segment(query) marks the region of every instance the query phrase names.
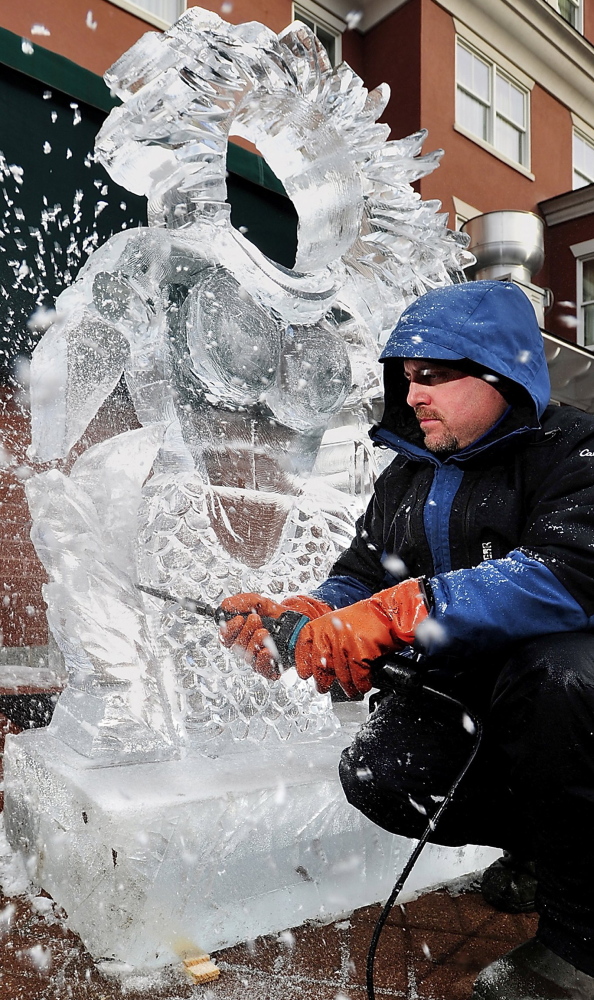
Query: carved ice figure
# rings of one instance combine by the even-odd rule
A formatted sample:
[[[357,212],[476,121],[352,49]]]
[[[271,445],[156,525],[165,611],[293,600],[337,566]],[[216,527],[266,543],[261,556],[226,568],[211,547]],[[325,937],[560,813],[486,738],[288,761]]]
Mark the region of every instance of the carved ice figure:
[[[310,30],[297,21],[278,36],[259,23],[229,25],[215,14],[192,6],[165,34],[147,33],[105,74],[108,85],[124,102],[109,115],[97,138],[96,155],[117,182],[148,199],[149,227],[117,234],[91,255],[76,282],[57,299],[57,318],[34,352],[31,376],[33,457],[40,462],[66,458],[123,374],[142,430],[108,440],[79,459],[69,476],[55,470],[32,479],[28,489],[37,548],[52,580],[45,590],[50,625],[65,656],[71,686],[57,706],[52,732],[87,755],[122,760],[173,755],[183,742],[179,711],[198,744],[217,737],[289,738],[333,729],[329,700],[289,673],[272,685],[220,649],[213,624],[138,594],[136,580],[213,603],[238,590],[267,590],[278,596],[314,587],[349,538],[360,501],[309,477],[329,418],[352,425],[354,437],[368,418],[367,405],[378,393],[377,342],[392,329],[405,304],[428,288],[460,279],[469,258],[461,235],[449,232],[438,202],[423,202],[410,183],[436,168],[442,151],[420,156],[425,132],[388,143],[388,127],[376,123],[390,96],[386,84],[369,93],[348,64],[332,69],[324,49]],[[250,139],[282,182],[299,216],[297,255],[292,270],[271,261],[231,226],[225,179],[228,135]]]

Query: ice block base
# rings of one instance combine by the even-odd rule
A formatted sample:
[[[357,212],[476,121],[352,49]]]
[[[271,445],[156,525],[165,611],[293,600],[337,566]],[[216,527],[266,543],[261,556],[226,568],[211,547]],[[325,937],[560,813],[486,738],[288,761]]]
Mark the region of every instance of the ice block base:
[[[201,951],[208,952],[317,919],[329,921],[354,909],[386,898],[411,849],[410,842],[382,831],[346,803],[337,775],[338,757],[352,735],[344,730],[330,739],[294,745],[256,746],[242,743],[217,758],[195,753],[184,760],[100,768],[53,738],[46,730],[33,730],[8,738],[4,760],[6,830],[11,845],[25,854],[32,878],[68,913],[68,922],[96,961],[122,963],[132,971],[157,970]],[[494,849],[471,847],[453,849],[428,845],[407,884],[406,896],[485,866],[499,854]]]

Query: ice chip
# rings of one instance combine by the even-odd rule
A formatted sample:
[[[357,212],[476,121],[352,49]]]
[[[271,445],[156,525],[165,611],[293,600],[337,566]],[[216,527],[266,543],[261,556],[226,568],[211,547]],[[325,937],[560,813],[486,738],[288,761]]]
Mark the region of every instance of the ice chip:
[[[38,913],[45,915],[51,914],[53,911],[54,903],[52,899],[46,896],[33,896],[30,900],[31,907]]]
[[[39,35],[47,37],[50,37],[51,33],[49,29],[43,24],[36,23],[32,25],[31,30],[31,35]]]
[[[465,730],[472,735],[476,732],[476,725],[472,719],[467,713],[463,713],[462,719],[462,723]]]
[[[94,19],[92,10],[88,10],[86,16],[85,22],[88,29],[95,31],[97,27],[97,23]]]
[[[438,649],[446,643],[447,639],[447,633],[444,627],[440,623],[430,616],[428,616],[418,625],[415,631],[415,638],[424,646],[429,649]]]
[[[13,903],[9,903],[0,910],[0,938],[7,934],[13,921],[16,911],[16,905]]]
[[[31,363],[28,357],[22,356],[17,356],[13,362],[12,371],[12,375],[21,388],[28,389],[30,385],[30,373]]]
[[[353,9],[346,14],[346,21],[348,30],[353,30],[358,27],[362,19],[363,15],[363,11],[358,9]]]
[[[272,660],[280,661],[280,656],[278,650],[273,638],[268,633],[263,642],[264,647],[270,652]]]
[[[34,54],[34,47],[32,43],[27,39],[23,38],[21,42],[21,48],[22,52],[26,55],[30,55]]]
[[[52,957],[50,949],[42,946],[41,944],[37,944],[26,950],[25,954],[29,957],[31,963],[38,971],[43,972],[47,970],[51,966]]]
[[[415,800],[410,794],[408,797],[410,803],[416,811],[423,815],[427,815],[427,811],[425,807],[420,803]]]
[[[408,570],[405,564],[401,558],[395,554],[386,554],[382,556],[382,564],[387,573],[399,580],[406,578],[408,575]]]

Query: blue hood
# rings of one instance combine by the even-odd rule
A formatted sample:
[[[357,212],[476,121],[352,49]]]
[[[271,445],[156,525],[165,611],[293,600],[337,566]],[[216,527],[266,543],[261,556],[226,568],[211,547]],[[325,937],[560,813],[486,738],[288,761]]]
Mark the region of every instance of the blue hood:
[[[542,337],[532,304],[519,287],[510,282],[492,280],[463,283],[432,290],[421,296],[406,309],[388,340],[380,360],[385,361],[396,358],[433,358],[453,361],[466,358],[514,381],[531,396],[538,419],[550,401],[550,384]]]

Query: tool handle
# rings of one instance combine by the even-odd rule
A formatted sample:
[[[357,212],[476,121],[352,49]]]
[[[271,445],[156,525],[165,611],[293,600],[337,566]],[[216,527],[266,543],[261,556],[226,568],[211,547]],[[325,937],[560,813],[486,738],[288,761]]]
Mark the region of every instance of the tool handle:
[[[296,632],[297,626],[304,626],[310,619],[306,616],[294,611],[288,610],[276,618],[261,616],[263,627],[267,630],[275,644],[278,655],[274,657],[286,669],[294,665],[294,647],[298,632]],[[216,607],[191,598],[178,598],[164,591],[141,584],[137,584],[137,589],[165,601],[175,602],[184,610],[190,613],[212,618],[218,626],[238,616],[238,611],[223,609],[220,605]]]
[[[295,611],[287,610],[277,618],[261,616],[262,625],[269,634],[276,648],[276,655],[272,649],[271,653],[285,670],[294,665],[294,647],[298,633],[298,626],[302,627],[310,620],[307,616]],[[237,611],[225,611],[220,607],[215,610],[215,619],[219,625],[237,616]]]
[[[421,687],[424,672],[419,661],[419,657],[411,658],[393,654],[390,656],[381,658],[373,663],[371,670],[371,679],[373,687],[383,691],[388,691],[396,689],[415,689]]]
[[[294,652],[295,645],[300,629],[310,621],[309,617],[293,610],[287,610],[277,618],[262,617],[263,626],[269,633],[276,647],[278,655],[274,657],[285,670],[295,665]]]

